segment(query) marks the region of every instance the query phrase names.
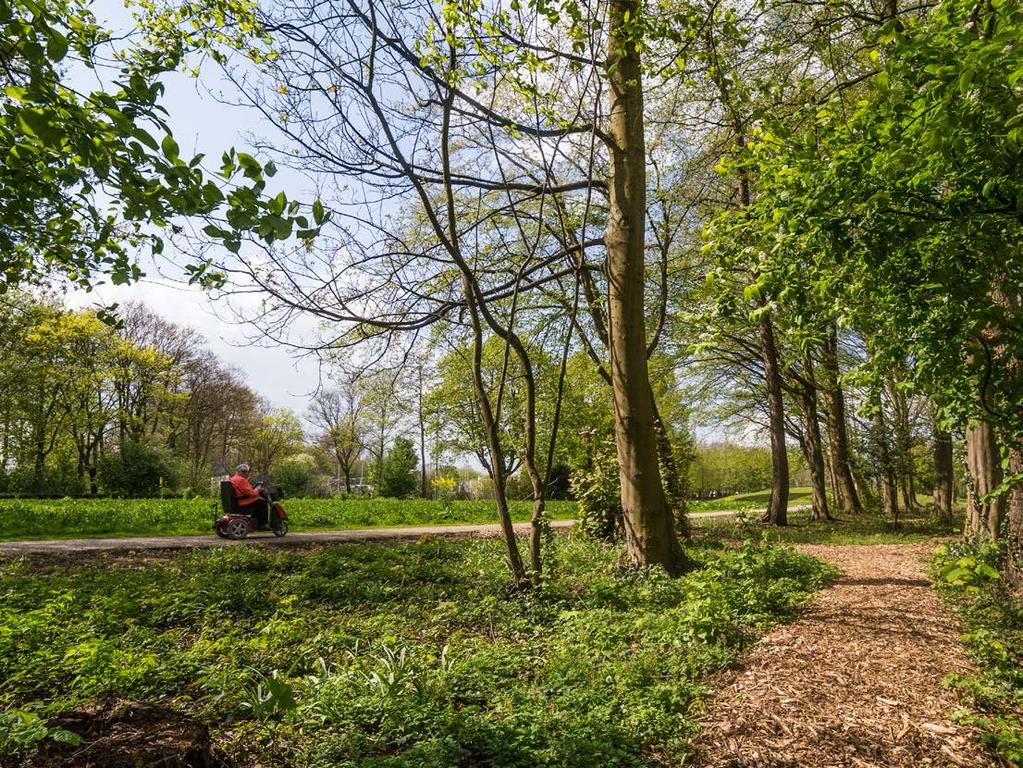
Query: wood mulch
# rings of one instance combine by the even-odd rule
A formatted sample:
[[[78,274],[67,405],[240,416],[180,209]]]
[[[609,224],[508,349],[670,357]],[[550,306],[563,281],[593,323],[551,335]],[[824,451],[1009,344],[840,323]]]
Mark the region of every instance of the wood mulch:
[[[969,674],[973,669],[959,638],[963,628],[924,577],[924,564],[936,545],[927,542],[916,544],[853,546],[802,545],[798,550],[836,564],[844,573],[832,587],[819,593],[799,621],[775,628],[750,652],[739,669],[727,672],[713,684],[715,692],[694,742],[693,765],[705,768],[918,768],[922,766],[974,768],[991,768],[1001,764],[977,742],[971,730],[952,721],[948,715],[959,707],[955,692],[942,685],[948,673]]]

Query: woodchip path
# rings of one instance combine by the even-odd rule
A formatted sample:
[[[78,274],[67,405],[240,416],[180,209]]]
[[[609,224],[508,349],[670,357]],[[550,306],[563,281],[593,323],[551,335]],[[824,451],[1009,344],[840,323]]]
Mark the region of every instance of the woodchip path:
[[[697,751],[693,765],[705,768],[899,768],[941,767],[989,768],[1000,764],[980,747],[969,730],[948,717],[959,706],[955,692],[942,685],[947,674],[972,671],[965,649],[958,638],[962,629],[952,611],[933,590],[924,574],[924,563],[936,545],[932,543],[858,546],[803,545],[797,549],[836,564],[844,573],[833,586],[819,593],[802,617],[794,623],[773,629],[755,646],[739,668],[719,678],[695,743]]]

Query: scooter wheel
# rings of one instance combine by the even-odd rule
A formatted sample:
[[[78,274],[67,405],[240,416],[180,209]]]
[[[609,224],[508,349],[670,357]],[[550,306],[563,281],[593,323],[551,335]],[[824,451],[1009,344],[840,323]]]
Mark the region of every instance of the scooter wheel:
[[[285,536],[288,532],[288,525],[286,521],[280,520],[277,527],[273,528],[273,532],[275,536],[280,537]]]
[[[216,535],[220,538],[227,538],[227,534],[223,528],[219,524],[215,528]]]
[[[226,524],[226,537],[233,540],[238,540],[243,539],[248,535],[249,529],[244,520],[238,519],[233,519]]]

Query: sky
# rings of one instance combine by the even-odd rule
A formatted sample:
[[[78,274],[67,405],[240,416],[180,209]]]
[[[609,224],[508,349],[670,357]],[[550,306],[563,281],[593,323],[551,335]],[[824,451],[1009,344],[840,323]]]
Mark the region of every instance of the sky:
[[[221,359],[242,370],[249,386],[277,406],[290,408],[301,416],[307,408],[309,397],[319,384],[319,364],[315,358],[298,356],[286,347],[253,347],[249,338],[251,331],[238,325],[231,310],[199,288],[175,279],[173,267],[163,263],[156,265],[143,257],[139,262],[147,275],[142,282],[129,286],[98,285],[92,292],[76,291],[67,296],[68,304],[77,307],[106,306],[131,300],[142,301],[153,311],[172,322],[199,330]],[[216,168],[224,151],[233,148],[251,152],[251,138],[273,135],[255,110],[222,104],[210,94],[227,87],[216,66],[211,63],[197,79],[183,74],[170,74],[164,78],[166,93],[161,103],[169,113],[168,121],[184,158],[203,152],[208,157],[207,168]],[[97,0],[92,7],[97,18],[110,29],[123,29],[132,22],[121,0]],[[301,178],[282,170],[274,179],[275,185],[287,191],[289,198],[312,198]],[[183,258],[168,244],[169,261]]]
[[[155,265],[143,258],[140,263],[147,275],[141,282],[128,286],[97,285],[91,293],[77,291],[68,295],[68,303],[75,307],[104,306],[136,299],[169,321],[198,330],[207,340],[210,348],[226,363],[241,369],[249,387],[278,407],[290,408],[302,418],[308,408],[309,398],[322,381],[319,360],[283,346],[255,346],[251,329],[240,325],[231,309],[201,289],[174,278],[174,268],[166,263]],[[212,94],[231,91],[232,87],[222,76],[217,65],[209,63],[198,78],[175,72],[164,77],[165,95],[161,103],[169,114],[168,121],[184,158],[200,153],[207,154],[206,170],[216,171],[222,153],[231,148],[256,154],[251,147],[255,140],[279,137],[275,129],[254,109],[224,104]],[[127,30],[133,23],[121,0],[96,0],[92,9],[107,28],[118,31]],[[311,182],[283,167],[274,178],[271,194],[282,188],[290,199],[312,200],[315,196]],[[696,427],[697,438],[706,443],[727,437],[720,425]],[[186,259],[167,244],[168,260],[183,263]],[[303,330],[306,337],[316,329],[312,319]]]

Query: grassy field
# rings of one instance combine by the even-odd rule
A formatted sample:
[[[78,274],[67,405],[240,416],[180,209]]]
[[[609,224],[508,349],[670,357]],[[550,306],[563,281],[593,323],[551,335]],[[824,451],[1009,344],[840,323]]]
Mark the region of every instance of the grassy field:
[[[200,551],[147,560],[80,560],[50,568],[15,559],[0,560],[0,749],[9,753],[4,765],[17,765],[13,752],[68,736],[45,725],[48,717],[86,702],[115,696],[160,703],[208,722],[235,765],[359,766],[363,768],[638,766],[681,764],[700,697],[700,677],[726,664],[764,628],[789,618],[832,574],[831,568],[791,550],[755,545],[725,547],[707,542],[691,549],[699,567],[681,579],[620,570],[620,548],[560,536],[548,545],[552,572],[538,593],[511,592],[499,542],[434,542],[404,546],[351,545],[277,554],[257,548]]]
[[[718,511],[765,510],[770,500],[770,488],[755,492],[735,495],[718,499],[703,501],[690,501],[689,511],[692,513]],[[808,506],[812,504],[812,489],[808,487],[790,487],[789,492],[789,507]],[[933,502],[929,494],[917,493],[917,503],[922,507],[927,507]],[[833,505],[834,501],[828,496],[829,505]]]
[[[0,499],[0,540],[210,534],[214,510],[220,515],[219,506],[210,499],[169,499]],[[292,530],[337,530],[367,528],[492,523],[496,521],[494,502],[485,500],[444,502],[418,499],[355,498],[289,499],[285,501]],[[765,509],[769,490],[708,501],[692,502],[689,511],[693,513]],[[546,506],[552,519],[572,519],[577,513],[575,502],[553,501]],[[792,488],[790,492],[790,507],[810,504],[810,488]],[[531,509],[530,502],[511,502],[513,516],[516,521],[528,521]],[[790,516],[797,526],[806,515],[796,512]]]
[[[752,493],[742,494],[711,500],[690,502],[689,512],[693,513],[702,512],[765,509],[770,499],[770,489]],[[792,487],[789,492],[789,506],[796,506],[812,503],[812,490],[808,487]]]
[[[51,500],[29,499],[0,499],[0,540],[110,536],[211,534],[214,511],[220,507],[209,499],[65,499]],[[446,502],[417,499],[407,500],[370,498],[290,499],[284,502],[292,530],[321,530],[456,524],[492,523],[496,521],[495,506],[491,501],[462,501]],[[576,516],[575,502],[548,502],[548,512],[555,519],[566,519]],[[530,502],[512,502],[513,517],[520,521],[529,520]]]
[[[694,521],[694,534],[697,539],[738,541],[750,539],[760,539],[772,544],[816,543],[838,545],[860,545],[915,542],[956,535],[962,532],[962,520],[949,523],[928,517],[907,518],[895,526],[876,515],[865,514],[855,518],[832,521],[810,522],[803,518],[795,519],[790,515],[790,525],[780,528],[755,521],[728,518],[714,518]]]
[[[209,535],[215,508],[219,513],[219,505],[210,499],[168,499],[0,499],[0,540],[152,535]],[[319,499],[289,499],[284,501],[292,530],[322,530],[457,524],[494,523],[496,519],[494,503],[486,500],[445,502],[419,499],[404,500],[355,497]],[[707,502],[692,502],[691,512],[764,508],[769,493],[761,492]],[[570,519],[577,515],[575,502],[553,501],[546,506],[553,519]],[[531,508],[529,502],[511,502],[515,521],[528,521]],[[810,490],[792,489],[791,505],[808,503]]]

